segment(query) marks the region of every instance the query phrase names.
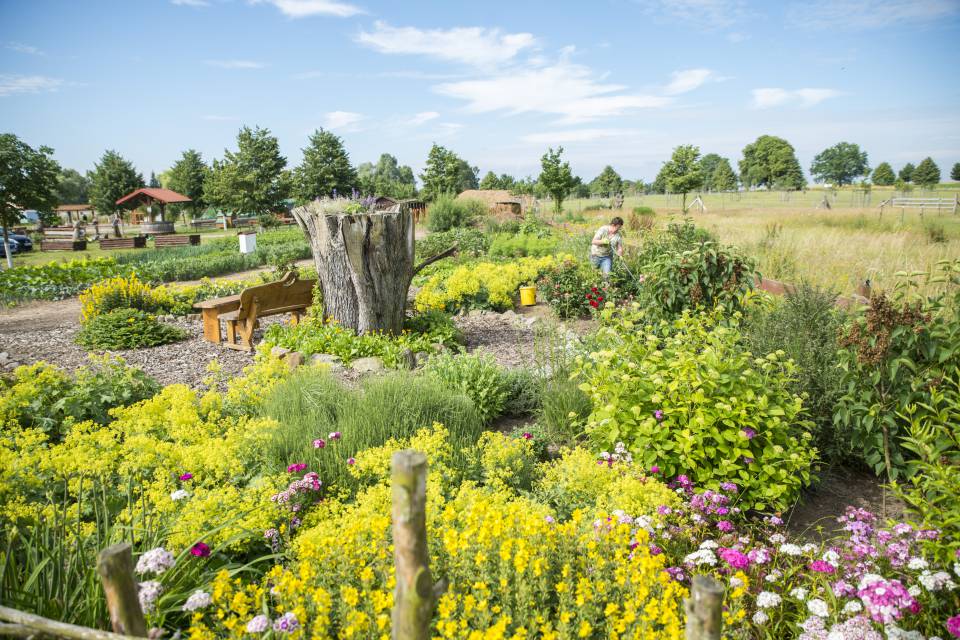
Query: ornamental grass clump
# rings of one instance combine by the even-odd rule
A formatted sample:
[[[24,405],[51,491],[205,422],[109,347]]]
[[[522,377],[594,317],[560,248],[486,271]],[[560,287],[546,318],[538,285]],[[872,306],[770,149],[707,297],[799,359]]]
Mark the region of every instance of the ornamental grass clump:
[[[183,329],[159,322],[156,317],[142,311],[128,308],[120,308],[94,317],[83,325],[76,335],[75,340],[81,346],[92,349],[111,350],[125,350],[159,346],[186,339],[189,335]]]
[[[789,507],[810,480],[816,455],[801,398],[789,391],[795,365],[776,352],[758,358],[741,347],[741,337],[735,329],[719,325],[719,315],[684,313],[675,321],[645,326],[645,317],[637,304],[630,309],[605,309],[596,351],[580,359],[578,372],[584,380],[581,386],[594,403],[586,431],[594,449],[610,451],[622,441],[633,456],[647,467],[657,465],[668,478],[686,473],[697,485],[715,489],[723,482],[736,482],[742,486],[740,501],[745,508],[776,509]]]

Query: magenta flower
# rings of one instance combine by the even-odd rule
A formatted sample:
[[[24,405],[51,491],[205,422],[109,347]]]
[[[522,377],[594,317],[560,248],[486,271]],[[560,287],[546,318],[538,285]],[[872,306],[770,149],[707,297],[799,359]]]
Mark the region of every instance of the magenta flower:
[[[835,567],[828,562],[821,560],[817,560],[810,563],[809,568],[813,571],[819,573],[831,574],[835,572]]]
[[[523,438],[527,440],[533,439],[534,436],[530,433],[528,432],[524,432],[522,435]]]
[[[719,530],[726,533],[732,532],[734,529],[733,523],[727,520],[718,521],[716,525]]]
[[[187,481],[191,480],[193,478],[193,474],[189,472],[185,472],[179,476],[179,480],[184,482]]]
[[[950,634],[957,638],[960,638],[960,613],[948,619],[945,626]]]
[[[748,567],[750,563],[748,556],[741,552],[735,549],[721,547],[718,552],[719,557],[731,567],[737,569],[744,569]]]
[[[337,431],[338,432],[331,432],[328,437],[329,440],[334,441],[341,439],[342,435],[341,432]]]
[[[654,416],[657,421],[660,422],[664,419],[664,414],[662,410],[659,409],[654,412]]]
[[[313,447],[318,449],[322,449],[326,446],[326,442],[323,438],[318,438],[313,441]]]
[[[287,468],[287,472],[292,473],[298,473],[306,469],[307,465],[303,462],[290,464]]]
[[[198,542],[191,547],[190,552],[193,556],[198,557],[207,557],[210,555],[211,551],[210,547],[206,544],[202,542]]]
[[[352,466],[356,463],[355,458],[351,457],[347,459],[347,463],[348,465]]]
[[[654,475],[659,473],[661,471],[660,470],[659,466],[655,465],[653,465],[650,469],[650,474]]]

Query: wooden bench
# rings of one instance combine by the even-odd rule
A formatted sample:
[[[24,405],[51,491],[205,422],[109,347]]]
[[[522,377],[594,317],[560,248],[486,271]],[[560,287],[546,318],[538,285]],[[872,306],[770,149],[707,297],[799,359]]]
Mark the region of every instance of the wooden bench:
[[[240,306],[241,294],[237,294],[194,303],[194,308],[200,310],[202,322],[204,339],[217,344],[221,343],[222,337],[219,315],[238,310]]]
[[[215,218],[207,218],[203,219],[195,219],[191,220],[190,224],[193,229],[208,228],[215,228],[221,224],[219,220]]]
[[[280,280],[272,283],[250,287],[240,294],[239,306],[236,310],[218,314],[218,320],[223,319],[226,324],[226,347],[247,351],[253,351],[253,334],[258,325],[259,318],[274,315],[289,313],[293,314],[293,324],[297,323],[303,313],[312,303],[313,290],[316,280],[312,279],[301,280],[291,271]]]
[[[99,240],[99,247],[102,249],[117,249],[146,248],[146,236],[130,236],[132,237],[111,238],[107,238]]]
[[[87,240],[74,241],[71,239],[47,239],[45,238],[41,240],[41,251],[85,251],[87,248]]]
[[[154,237],[154,243],[156,248],[174,246],[199,245],[201,242],[201,236],[198,234],[174,234],[170,235],[159,235]]]

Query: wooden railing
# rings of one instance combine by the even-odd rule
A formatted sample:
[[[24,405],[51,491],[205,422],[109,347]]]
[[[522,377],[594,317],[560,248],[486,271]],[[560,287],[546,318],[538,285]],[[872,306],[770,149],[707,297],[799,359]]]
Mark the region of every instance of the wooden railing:
[[[394,453],[392,460],[392,526],[395,555],[395,602],[392,614],[392,640],[429,640],[434,607],[447,586],[445,579],[434,583],[429,566],[426,521],[426,494],[427,460],[423,453],[407,450]],[[97,564],[107,601],[114,633],[69,624],[0,606],[0,636],[64,638],[78,640],[122,640],[147,637],[147,625],[139,603],[130,544],[124,543],[103,550],[98,557]],[[685,600],[686,640],[721,640],[724,586],[710,576],[695,576],[692,581],[691,596]]]

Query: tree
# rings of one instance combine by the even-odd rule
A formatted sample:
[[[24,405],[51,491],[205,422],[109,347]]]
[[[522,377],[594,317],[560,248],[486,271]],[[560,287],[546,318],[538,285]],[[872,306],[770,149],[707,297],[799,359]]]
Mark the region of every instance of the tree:
[[[589,185],[584,183],[580,176],[575,176],[571,191],[571,196],[578,198],[588,198],[591,194],[591,190]]]
[[[703,156],[700,161],[703,178],[703,189],[706,191],[716,191],[718,190],[713,181],[713,177],[719,164],[723,162],[729,164],[729,160],[715,153],[711,153]]]
[[[42,212],[49,212],[57,206],[57,190],[60,167],[52,157],[53,149],[44,145],[35,150],[13,134],[0,134],[0,222],[3,228],[2,237],[8,268],[13,266],[9,242],[10,228],[19,222],[23,210],[32,209]]]
[[[478,187],[477,168],[472,167],[453,152],[440,145],[434,143],[429,152],[424,172],[420,176],[423,183],[422,196],[427,200],[432,200],[441,195],[455,195],[466,189],[474,189]]]
[[[296,196],[302,203],[322,197],[332,197],[335,193],[343,195],[350,194],[358,185],[358,174],[351,164],[341,138],[330,131],[326,131],[321,128],[311,135],[308,147],[303,150],[303,161],[294,172],[294,188]]]
[[[608,197],[620,192],[623,187],[623,181],[620,175],[608,164],[595,179],[590,184],[590,189],[591,193]]]
[[[245,126],[237,133],[238,150],[234,152],[226,150],[222,161],[214,160],[211,172],[205,184],[204,197],[208,203],[233,213],[247,213],[262,214],[272,212],[283,208],[283,202],[289,193],[292,181],[289,172],[285,171],[286,159],[280,153],[277,138],[271,135],[268,129],[257,127],[253,129]]]
[[[479,185],[479,189],[486,190],[502,189],[499,177],[491,171],[488,171],[481,180]]]
[[[204,194],[205,184],[210,172],[209,167],[204,163],[201,153],[192,149],[183,152],[181,157],[169,171],[169,179],[168,184],[169,188],[191,198],[194,217],[197,216],[198,211],[206,207]]]
[[[899,179],[905,182],[913,182],[913,175],[915,170],[915,166],[911,163],[907,163],[899,172],[898,175]]]
[[[922,187],[930,189],[934,187],[940,182],[941,172],[939,168],[931,157],[927,157],[917,166],[912,175],[912,181]]]
[[[873,184],[880,186],[892,186],[896,180],[896,176],[894,173],[890,164],[886,162],[881,162],[874,170],[871,177]]]
[[[149,181],[148,186],[151,188],[160,188],[161,185],[154,172],[151,172]]]
[[[369,195],[387,196],[401,199],[412,198],[416,193],[416,182],[412,168],[406,165],[401,166],[393,155],[385,153],[380,156],[376,164],[368,162],[363,163],[357,167],[358,182],[362,193]]]
[[[650,185],[649,192],[657,194],[665,194],[667,191],[667,182],[666,163],[664,163],[654,180]]]
[[[684,214],[687,210],[686,203],[686,196],[688,192],[701,188],[703,183],[702,167],[699,162],[700,156],[699,147],[692,145],[680,145],[674,149],[671,159],[664,165],[663,170],[667,190],[671,193],[682,193],[682,209]]]
[[[541,165],[542,169],[538,181],[554,201],[554,210],[559,213],[562,209],[562,202],[569,194],[574,185],[574,179],[568,162],[560,160],[563,152],[563,146],[554,151],[552,147],[541,157]]]
[[[743,157],[739,163],[740,178],[743,184],[750,187],[761,186],[769,188],[800,189],[804,187],[806,182],[794,149],[786,140],[775,136],[763,135],[743,149]]]
[[[950,173],[951,180],[956,181],[960,181],[960,162],[956,162],[953,166]]]
[[[720,162],[717,163],[711,178],[711,183],[713,190],[721,192],[724,191],[733,191],[737,189],[738,182],[736,174],[733,170],[729,160],[725,158],[721,158]]]
[[[142,174],[138,173],[132,164],[113,150],[107,150],[90,174],[91,184],[89,193],[91,206],[101,214],[113,214],[119,210],[116,201],[131,192],[145,186]]]
[[[60,173],[56,190],[57,198],[59,204],[83,204],[88,203],[89,199],[90,179],[73,169],[65,169]]]
[[[816,156],[811,165],[810,172],[816,182],[827,182],[839,187],[853,183],[856,178],[867,175],[869,171],[867,153],[861,150],[857,144],[842,142],[826,149]]]

